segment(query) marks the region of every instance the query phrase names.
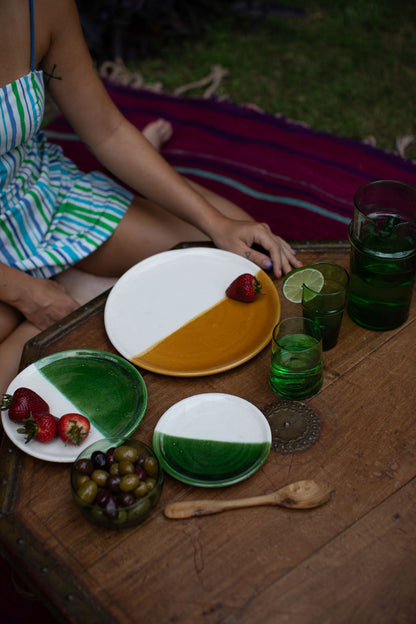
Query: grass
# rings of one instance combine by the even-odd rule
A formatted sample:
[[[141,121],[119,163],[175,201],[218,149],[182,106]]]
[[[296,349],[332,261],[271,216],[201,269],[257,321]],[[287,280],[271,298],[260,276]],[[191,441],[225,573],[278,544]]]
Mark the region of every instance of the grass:
[[[306,17],[284,16],[270,16],[256,23],[252,18],[237,16],[228,10],[220,19],[206,23],[197,38],[186,38],[165,45],[159,52],[139,61],[139,68],[146,82],[162,81],[164,92],[171,92],[177,87],[199,79],[210,73],[212,66],[218,64],[229,71],[216,93],[238,103],[254,103],[269,113],[279,113],[289,118],[302,121],[315,129],[359,140],[374,136],[377,146],[391,151],[396,149],[396,136],[416,135],[416,2],[412,0],[299,0],[291,6],[305,10]],[[416,144],[412,143],[405,155],[416,159]],[[190,95],[201,95],[203,91],[193,90]]]

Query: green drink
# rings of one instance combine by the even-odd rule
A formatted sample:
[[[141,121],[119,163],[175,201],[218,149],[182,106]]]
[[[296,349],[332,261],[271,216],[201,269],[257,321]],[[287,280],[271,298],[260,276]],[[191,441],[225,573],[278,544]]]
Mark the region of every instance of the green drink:
[[[349,228],[349,238],[351,246],[350,265],[350,291],[348,309],[349,315],[357,323],[372,330],[388,330],[399,326],[405,322],[408,316],[415,278],[416,260],[416,188],[399,182],[381,180],[361,187],[357,192],[354,199],[354,217]]]
[[[361,243],[350,234],[351,250],[350,269],[351,287],[348,308],[348,313],[355,322],[367,328],[375,330],[388,330],[399,326],[405,322],[408,316],[412,296],[415,273],[415,263],[416,255],[409,240],[408,249],[397,252],[382,253],[383,240],[374,235]],[[403,241],[398,241],[403,247]]]
[[[319,310],[309,309],[304,304],[303,309],[304,317],[309,319],[317,324],[321,329],[323,346],[323,350],[328,350],[334,347],[337,342],[343,315],[343,309],[340,311],[324,312],[320,313]]]
[[[271,388],[282,397],[294,400],[305,399],[317,393],[321,387],[323,382],[322,345],[319,328],[310,320],[296,317],[285,320],[278,324],[273,333],[271,365],[269,381]]]
[[[317,291],[304,284],[302,291],[302,298],[303,316],[309,319],[317,324],[321,330],[323,350],[325,351],[334,347],[337,342],[344,310],[347,294],[349,282],[349,277],[347,271],[342,267],[334,263],[322,262],[309,265],[309,267],[320,271],[324,278],[324,282],[321,290]]]

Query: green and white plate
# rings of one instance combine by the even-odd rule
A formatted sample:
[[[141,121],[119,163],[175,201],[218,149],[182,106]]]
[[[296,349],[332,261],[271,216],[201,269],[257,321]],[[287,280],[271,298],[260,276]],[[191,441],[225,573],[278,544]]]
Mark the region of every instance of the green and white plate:
[[[106,437],[129,437],[139,425],[144,416],[147,406],[147,391],[143,378],[133,365],[120,356],[97,350],[80,349],[60,352],[46,357],[30,365],[16,376],[7,390],[7,394],[13,394],[18,387],[27,387],[35,391],[48,403],[52,414],[59,417],[66,413],[77,412],[86,416],[91,421],[91,430],[84,442],[80,446],[66,445],[58,438],[50,443],[44,444],[33,440],[26,444],[24,435],[17,432],[19,425],[10,420],[7,411],[2,412],[2,421],[5,432],[15,445],[28,454],[43,460],[59,462],[73,462],[84,446]]]
[[[230,485],[243,480],[255,473],[268,457],[271,446],[271,431],[267,420],[260,410],[248,401],[237,396],[219,393],[209,393],[191,396],[175,404],[165,412],[156,425],[153,436],[153,448],[162,466],[168,474],[183,482],[197,486],[214,487]]]

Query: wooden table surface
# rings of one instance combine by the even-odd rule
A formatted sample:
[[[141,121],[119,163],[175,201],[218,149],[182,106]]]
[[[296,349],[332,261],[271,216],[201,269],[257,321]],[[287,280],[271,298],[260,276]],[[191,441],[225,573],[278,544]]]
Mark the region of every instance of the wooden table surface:
[[[273,449],[263,467],[249,479],[227,488],[203,489],[181,483],[168,475],[156,512],[138,528],[116,531],[101,529],[87,522],[72,501],[69,483],[70,466],[34,460],[4,438],[0,458],[0,535],[3,552],[17,569],[33,578],[33,585],[62,620],[81,624],[254,623],[412,623],[416,621],[416,355],[416,300],[414,296],[409,319],[401,328],[383,333],[362,329],[345,314],[337,346],[324,354],[324,384],[320,393],[307,402],[321,418],[321,437],[309,450],[285,455]],[[143,371],[149,397],[147,414],[134,436],[149,444],[155,424],[167,408],[184,397],[203,392],[222,392],[240,395],[265,411],[277,398],[268,385],[269,346],[249,362],[225,373],[199,378],[170,378]],[[245,509],[185,520],[167,520],[162,511],[168,502],[201,498],[225,499],[266,493],[298,479],[313,479],[330,484],[334,491],[329,504],[304,512],[272,507]],[[71,348],[94,348],[114,352],[103,327],[103,296],[29,342],[23,354],[22,366],[50,353]],[[325,259],[348,267],[348,248],[346,244],[298,245],[303,263]],[[300,307],[289,303],[281,295],[282,317],[301,314]]]

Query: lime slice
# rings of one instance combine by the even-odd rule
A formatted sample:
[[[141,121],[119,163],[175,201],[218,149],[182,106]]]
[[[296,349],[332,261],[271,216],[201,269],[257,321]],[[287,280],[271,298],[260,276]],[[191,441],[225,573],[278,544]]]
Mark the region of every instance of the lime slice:
[[[316,292],[320,292],[324,284],[324,277],[321,272],[316,269],[305,267],[306,268],[295,269],[286,275],[282,283],[282,290],[286,299],[293,303],[301,303],[302,299],[302,286],[304,284]]]

